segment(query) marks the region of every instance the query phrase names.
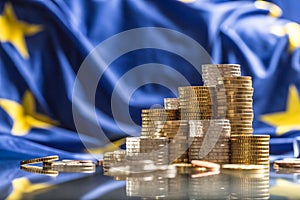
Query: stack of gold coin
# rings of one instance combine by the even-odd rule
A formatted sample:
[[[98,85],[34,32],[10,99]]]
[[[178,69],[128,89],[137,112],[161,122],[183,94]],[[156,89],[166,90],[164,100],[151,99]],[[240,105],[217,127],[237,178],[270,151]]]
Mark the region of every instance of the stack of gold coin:
[[[176,120],[172,121],[156,121],[155,124],[156,130],[154,134],[154,137],[161,138],[167,138],[169,141],[169,146],[168,144],[169,152],[169,159],[171,163],[175,163],[188,162],[188,138],[189,128],[188,121],[186,120]]]
[[[246,165],[234,164],[230,164],[230,165],[222,167],[222,173],[227,173],[225,174],[231,175],[231,192],[230,190],[231,195],[231,199],[270,199],[269,188],[269,169],[266,169],[264,165]]]
[[[103,156],[103,168],[104,170],[108,170],[114,163],[115,161],[114,156],[114,152],[105,152]]]
[[[164,108],[167,109],[179,109],[179,99],[177,98],[164,98]]]
[[[168,165],[169,163],[169,150],[168,145],[169,139],[165,138],[161,137],[163,138],[142,138],[140,142],[140,146],[142,155],[143,155],[143,159],[151,160],[153,161],[155,165]]]
[[[126,149],[127,159],[130,160],[151,160],[157,165],[165,165],[169,163],[168,154],[169,156],[168,141],[170,141],[166,138],[159,138],[137,137],[127,137],[126,140]]]
[[[218,119],[214,120],[189,120],[190,125],[189,150],[189,161],[196,160],[204,160],[221,164],[230,162],[230,125],[228,119]]]
[[[216,94],[216,88],[214,87],[202,86],[188,86],[186,87],[180,87],[178,88],[179,92],[180,108],[180,115],[182,120],[194,120],[211,119],[217,117],[216,114],[217,114],[215,108],[216,102],[215,98]]]
[[[229,192],[230,184],[230,178],[228,175],[224,174],[220,174],[216,175],[207,176],[199,177],[195,177],[191,176],[189,179],[189,189],[188,187],[189,193],[189,199],[230,199],[229,196],[230,196]]]
[[[224,77],[218,78],[217,93],[217,110],[219,118],[226,118],[230,120],[231,128],[231,135],[252,135],[253,130],[252,126],[253,116],[252,102],[253,102],[252,98],[253,94],[252,82],[251,77],[247,76],[237,76],[235,77]]]
[[[127,158],[126,150],[118,150],[114,151],[114,161],[116,165],[124,164],[126,162]]]
[[[249,164],[264,165],[269,168],[269,144],[270,136],[268,135],[239,135],[237,136],[232,136],[231,139],[231,163],[240,164]]]
[[[178,109],[143,109],[142,112],[141,116],[142,118],[142,123],[141,136],[152,137],[152,136],[155,131],[155,127],[154,122],[157,121],[162,121],[177,120],[178,118]]]
[[[218,84],[217,79],[220,77],[228,77],[241,76],[241,74],[240,65],[236,64],[206,64],[202,65],[202,78],[205,86],[215,86]]]
[[[291,173],[289,172],[299,173],[300,171],[300,159],[296,159],[288,158],[290,159],[278,160],[274,161],[274,162],[273,166],[277,173],[279,171],[280,173],[284,172],[285,173]]]
[[[140,143],[141,137],[127,137],[126,140],[126,151],[127,159],[130,160],[136,160],[140,159],[139,157],[141,152],[141,148]]]

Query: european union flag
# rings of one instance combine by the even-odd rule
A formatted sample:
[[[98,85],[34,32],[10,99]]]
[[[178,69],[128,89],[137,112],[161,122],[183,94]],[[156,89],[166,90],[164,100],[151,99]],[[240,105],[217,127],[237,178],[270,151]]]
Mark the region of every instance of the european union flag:
[[[113,141],[117,141],[117,146],[123,143],[127,135],[139,135],[140,109],[156,104],[162,104],[162,98],[174,96],[174,88],[183,83],[194,85],[202,84],[199,69],[201,63],[209,62],[207,55],[216,63],[241,63],[243,75],[253,76],[255,118],[254,123],[255,133],[270,134],[272,139],[271,153],[280,154],[290,152],[292,138],[299,134],[299,90],[299,25],[281,17],[282,12],[276,4],[260,1],[189,1],[185,2],[175,1],[162,2],[158,1],[115,1],[111,2],[97,1],[84,2],[58,1],[1,1],[0,8],[1,75],[0,102],[1,136],[6,142],[1,144],[4,155],[17,156],[21,152],[25,156],[27,147],[17,145],[26,142],[31,143],[37,149],[50,152],[61,151],[83,153],[88,149],[95,152],[101,153],[98,148],[103,147]],[[145,73],[135,72],[138,77],[124,76],[138,67]],[[201,52],[189,41],[193,41],[200,45],[207,54]],[[93,95],[89,84],[97,81]],[[82,76],[78,77],[85,65],[89,66]],[[201,53],[201,59],[195,59],[195,52]],[[97,47],[99,51],[97,55],[91,53]],[[175,82],[183,76],[186,81]],[[88,77],[89,82],[81,80]],[[162,29],[144,29],[154,27]],[[126,32],[132,34],[126,38]],[[129,115],[123,113],[124,108]],[[12,142],[16,145],[8,147]]]
[[[194,1],[157,0],[147,1],[121,0],[109,1],[80,1],[56,0],[40,1],[2,0],[0,4],[0,131],[0,157],[23,159],[54,154],[70,158],[86,158],[84,153],[91,152],[95,155],[117,148],[125,143],[124,137],[139,134],[141,121],[140,110],[163,102],[163,98],[176,96],[176,87],[184,85],[202,85],[200,65],[208,62],[219,63],[237,63],[242,65],[242,75],[253,76],[255,118],[254,122],[255,134],[271,134],[271,154],[278,155],[290,154],[293,150],[292,143],[294,137],[300,135],[300,98],[299,94],[300,82],[300,28],[297,19],[274,4],[266,1],[240,1],[218,0]]]

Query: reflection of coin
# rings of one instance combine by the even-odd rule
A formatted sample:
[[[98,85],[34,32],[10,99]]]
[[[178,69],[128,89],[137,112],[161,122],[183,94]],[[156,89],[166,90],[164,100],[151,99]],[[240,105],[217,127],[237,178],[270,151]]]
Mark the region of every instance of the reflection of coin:
[[[46,170],[41,167],[35,166],[31,166],[24,164],[20,166],[20,169],[25,171],[33,173],[42,174],[53,176],[57,176],[59,173],[58,171],[50,170]]]

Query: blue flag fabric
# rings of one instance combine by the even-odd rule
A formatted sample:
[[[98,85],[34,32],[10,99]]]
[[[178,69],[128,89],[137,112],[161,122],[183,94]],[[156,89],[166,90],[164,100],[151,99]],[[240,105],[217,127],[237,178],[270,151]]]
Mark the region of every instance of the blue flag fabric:
[[[61,1],[29,1],[13,0],[0,2],[0,74],[0,121],[1,157],[32,157],[41,155],[45,151],[51,154],[56,152],[75,153],[85,153],[87,148],[95,149],[106,146],[109,141],[125,141],[120,139],[130,135],[138,135],[140,130],[136,127],[127,132],[118,127],[113,116],[112,97],[114,89],[124,74],[138,66],[150,63],[157,63],[171,67],[185,77],[191,85],[202,85],[201,77],[189,63],[173,52],[152,48],[134,49],[113,60],[99,81],[95,96],[95,111],[97,118],[96,126],[101,126],[107,140],[97,137],[89,124],[82,129],[86,130],[78,135],[74,118],[74,108],[81,112],[81,117],[88,122],[92,116],[84,105],[72,105],[75,80],[82,63],[98,44],[126,30],[149,27],[160,27],[181,33],[199,43],[211,57],[214,63],[239,63],[242,67],[242,74],[253,76],[255,117],[254,122],[255,134],[270,134],[272,138],[271,145],[271,154],[279,155],[292,152],[292,139],[299,134],[300,118],[298,114],[300,110],[299,97],[300,76],[299,69],[299,41],[300,29],[298,24],[280,16],[280,9],[273,4],[259,1],[198,1],[187,3],[176,1]],[[136,89],[132,94],[129,103],[130,116],[137,125],[141,123],[140,110],[162,102],[164,97],[171,97],[175,94],[163,86],[149,83]],[[142,80],[164,77],[175,82],[177,77],[167,68],[152,74],[143,74],[122,86],[125,92],[132,83]],[[149,33],[148,37],[166,46],[170,45],[193,55],[193,50],[176,40]],[[114,45],[115,49],[108,49],[99,56],[111,55],[129,41],[123,41],[120,46]],[[83,88],[81,97],[85,97],[85,88]],[[98,59],[92,61],[98,64]]]
[[[172,0],[166,1],[155,0],[149,1],[120,0],[110,1],[85,1],[51,0],[43,1],[1,0],[0,6],[0,160],[15,159],[20,160],[35,157],[57,154],[62,158],[90,158],[85,154],[87,149],[98,154],[122,145],[126,136],[139,135],[139,126],[132,126],[125,120],[127,109],[134,123],[141,125],[140,110],[163,102],[163,98],[175,96],[173,89],[183,82],[178,81],[184,76],[190,85],[202,85],[201,76],[198,72],[201,62],[208,62],[204,54],[198,55],[196,42],[210,55],[214,63],[240,63],[243,75],[253,76],[255,118],[253,123],[255,134],[271,134],[271,154],[276,156],[289,155],[293,152],[292,140],[300,134],[300,98],[299,94],[300,82],[300,34],[299,17],[295,12],[297,0],[287,2],[272,0],[282,8],[264,1],[242,1],[214,0],[181,2]],[[2,174],[12,170],[12,176],[0,188],[3,199],[13,191],[12,180],[23,181],[20,177],[27,176],[31,182],[46,182],[39,176],[29,177],[28,173],[20,174],[7,163],[1,161]],[[89,99],[90,87],[76,78],[82,68],[83,63],[97,68],[89,68],[87,75],[88,82],[98,81],[94,98]],[[48,184],[54,184],[82,177],[75,175],[64,175],[55,182],[50,179]],[[127,33],[132,33],[128,40],[118,40]],[[171,83],[172,88],[160,86],[156,83]],[[107,48],[94,51],[99,44]],[[102,77],[97,77],[99,68],[103,70]],[[140,76],[124,76],[132,72]],[[192,61],[199,60],[195,69]],[[114,102],[115,97],[121,98],[120,102]],[[125,52],[124,47],[131,47],[130,51]],[[115,119],[116,115],[122,117],[119,121]],[[89,193],[87,197],[92,199],[93,193]],[[109,146],[110,142],[115,142],[115,146]],[[143,73],[133,71],[143,69]],[[145,35],[133,35],[141,32]],[[123,32],[133,30],[139,32]],[[101,194],[103,190],[95,193]],[[100,126],[100,130],[94,128]]]

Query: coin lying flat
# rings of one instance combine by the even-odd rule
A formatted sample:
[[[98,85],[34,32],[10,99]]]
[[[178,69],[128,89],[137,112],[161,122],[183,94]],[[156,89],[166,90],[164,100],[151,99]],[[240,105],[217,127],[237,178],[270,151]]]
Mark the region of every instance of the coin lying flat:
[[[220,165],[215,163],[201,160],[192,160],[191,163],[194,166],[204,167],[210,170],[214,171],[218,171],[220,169]]]
[[[54,161],[59,159],[59,156],[57,155],[52,155],[54,156],[49,156],[45,157],[37,158],[26,160],[21,161],[20,164],[21,165],[29,164],[33,164],[41,162],[50,161]]]
[[[32,166],[24,164],[20,166],[20,169],[28,172],[39,174],[43,174],[51,176],[57,176],[59,173],[60,172],[52,170],[46,169],[42,169],[44,168],[36,166]]]

